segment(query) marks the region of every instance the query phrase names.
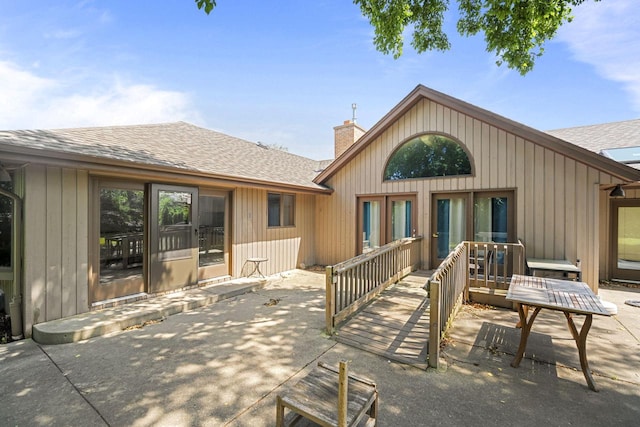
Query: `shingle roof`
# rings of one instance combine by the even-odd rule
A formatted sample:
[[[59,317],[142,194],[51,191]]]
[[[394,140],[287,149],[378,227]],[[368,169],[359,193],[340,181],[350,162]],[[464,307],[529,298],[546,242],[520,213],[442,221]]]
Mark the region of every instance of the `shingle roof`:
[[[166,167],[187,172],[195,172],[213,176],[225,176],[318,189],[325,188],[312,182],[324,164],[320,162],[230,136],[183,122],[161,124],[45,130],[0,131],[0,144],[35,150],[42,150],[44,154],[53,152],[91,158],[95,162],[99,163],[107,159],[150,167]]]
[[[553,130],[546,132],[552,135],[594,152],[600,153],[601,150],[613,148],[640,146],[640,119],[569,128]]]

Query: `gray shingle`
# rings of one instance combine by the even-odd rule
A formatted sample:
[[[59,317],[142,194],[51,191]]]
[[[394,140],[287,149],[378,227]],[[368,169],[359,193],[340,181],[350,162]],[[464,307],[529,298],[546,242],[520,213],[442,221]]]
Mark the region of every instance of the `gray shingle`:
[[[0,131],[0,143],[26,148],[88,156],[96,160],[109,159],[150,166],[160,166],[213,175],[221,175],[300,186],[316,189],[323,188],[312,182],[324,163],[267,147],[183,122],[162,124],[85,128],[41,130]]]
[[[632,120],[577,127],[553,130],[546,132],[552,135],[594,152],[600,153],[604,149],[640,146],[640,119]]]

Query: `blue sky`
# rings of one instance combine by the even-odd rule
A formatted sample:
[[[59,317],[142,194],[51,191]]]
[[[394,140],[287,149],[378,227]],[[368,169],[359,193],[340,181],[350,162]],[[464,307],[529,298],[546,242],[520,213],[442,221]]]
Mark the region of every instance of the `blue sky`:
[[[255,142],[286,146],[290,152],[316,159],[333,158],[333,127],[351,118],[351,103],[358,103],[358,124],[369,129],[419,83],[542,130],[640,118],[640,11],[635,0],[605,0],[576,7],[574,21],[562,28],[557,38],[546,46],[533,71],[525,76],[496,65],[494,56],[486,53],[482,37],[462,38],[455,33],[455,10],[447,24],[453,49],[417,55],[406,43],[405,54],[397,61],[374,50],[371,27],[350,0],[294,1],[218,0],[218,6],[208,17],[190,0],[33,1],[0,0],[0,129],[51,128],[168,122],[182,120]]]

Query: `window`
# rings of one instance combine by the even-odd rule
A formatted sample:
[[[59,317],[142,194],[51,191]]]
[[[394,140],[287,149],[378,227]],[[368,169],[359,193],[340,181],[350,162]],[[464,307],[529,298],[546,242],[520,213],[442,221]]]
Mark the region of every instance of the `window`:
[[[268,227],[290,226],[294,226],[295,208],[295,196],[290,194],[268,193]]]
[[[481,242],[489,242],[504,243],[508,242],[508,224],[509,220],[508,209],[508,197],[496,197],[476,195],[474,205],[474,240]]]
[[[471,164],[466,152],[459,143],[445,136],[432,134],[418,137],[411,140],[402,145],[391,157],[385,170],[384,180],[395,180],[447,176],[471,175]]]
[[[123,277],[135,275],[142,278],[144,251],[144,190],[110,187],[102,187],[99,192],[99,198],[100,266],[100,283],[107,283]]]
[[[0,268],[6,267],[8,268],[12,267],[12,254],[14,226],[14,202],[10,197],[0,194]],[[13,190],[12,181],[0,182],[0,188],[10,192]],[[4,308],[0,306],[0,310]]]

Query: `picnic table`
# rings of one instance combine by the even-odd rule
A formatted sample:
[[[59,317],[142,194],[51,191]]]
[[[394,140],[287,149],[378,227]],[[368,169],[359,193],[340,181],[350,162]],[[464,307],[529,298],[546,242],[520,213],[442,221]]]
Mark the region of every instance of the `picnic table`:
[[[581,367],[589,388],[594,391],[598,391],[589,368],[586,351],[586,339],[592,323],[593,314],[607,316],[611,315],[586,283],[559,279],[517,275],[513,275],[506,299],[516,303],[520,319],[521,337],[518,351],[511,365],[516,369],[522,360],[533,322],[542,308],[559,311],[565,315],[571,333],[577,345]],[[574,314],[585,315],[585,319],[580,331],[578,332],[573,319]],[[533,307],[534,311],[529,320],[527,307]]]

